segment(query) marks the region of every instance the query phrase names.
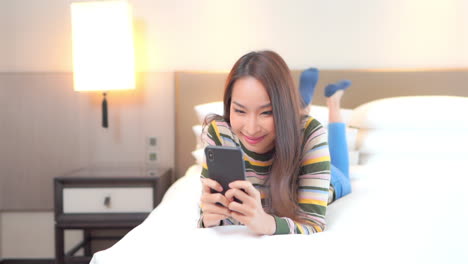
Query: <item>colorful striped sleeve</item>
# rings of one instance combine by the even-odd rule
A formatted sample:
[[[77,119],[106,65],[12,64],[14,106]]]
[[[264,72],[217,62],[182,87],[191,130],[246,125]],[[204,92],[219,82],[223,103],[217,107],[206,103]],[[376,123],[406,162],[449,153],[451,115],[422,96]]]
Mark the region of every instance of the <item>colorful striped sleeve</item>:
[[[276,223],[276,230],[275,234],[310,234],[320,232],[324,230],[326,225],[325,218],[329,195],[330,179],[330,158],[327,140],[327,132],[318,121],[310,117],[305,124],[303,156],[301,162],[300,174],[298,178],[299,183],[297,196],[300,209],[300,219],[302,223],[296,222],[289,218],[274,216]]]

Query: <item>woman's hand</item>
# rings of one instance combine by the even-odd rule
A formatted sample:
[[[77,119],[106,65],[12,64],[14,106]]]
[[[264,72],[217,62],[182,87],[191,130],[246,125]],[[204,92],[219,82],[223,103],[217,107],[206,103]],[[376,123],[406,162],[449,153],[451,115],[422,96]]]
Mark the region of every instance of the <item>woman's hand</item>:
[[[221,185],[217,182],[213,180],[205,177],[202,181],[202,192],[200,204],[201,209],[203,213],[203,225],[206,227],[218,226],[220,223],[220,221],[230,217],[230,210],[227,208],[229,203],[228,199],[220,193],[211,193],[211,189],[221,192],[223,189]],[[217,203],[224,205],[222,206],[215,203]]]
[[[276,231],[276,224],[274,218],[263,210],[261,203],[261,196],[259,191],[248,181],[234,181],[229,184],[230,189],[226,191],[225,196],[229,202],[228,207],[231,211],[230,216],[247,226],[249,229],[258,234],[271,235]],[[234,201],[234,197],[241,201],[242,203]]]

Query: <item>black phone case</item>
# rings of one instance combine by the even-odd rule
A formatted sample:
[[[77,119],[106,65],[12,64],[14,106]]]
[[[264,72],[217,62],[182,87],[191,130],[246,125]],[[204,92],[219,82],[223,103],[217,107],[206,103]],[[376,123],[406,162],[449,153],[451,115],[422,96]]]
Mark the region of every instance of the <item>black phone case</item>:
[[[220,183],[223,188],[222,194],[224,195],[229,188],[229,183],[238,180],[245,180],[245,168],[243,156],[242,152],[240,148],[231,147],[215,146],[207,146],[205,149],[205,153],[208,169],[208,177]],[[212,192],[216,192],[213,189]]]

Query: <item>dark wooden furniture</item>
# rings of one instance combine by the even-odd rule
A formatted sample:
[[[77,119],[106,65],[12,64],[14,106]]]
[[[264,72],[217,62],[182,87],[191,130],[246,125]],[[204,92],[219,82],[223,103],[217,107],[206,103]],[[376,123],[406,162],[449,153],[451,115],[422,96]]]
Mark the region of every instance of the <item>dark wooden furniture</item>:
[[[142,223],[154,207],[158,205],[171,182],[172,169],[148,169],[137,167],[97,167],[77,170],[66,175],[54,179],[55,223],[55,241],[56,263],[89,263],[92,256],[91,241],[101,239],[119,239],[122,237],[105,237],[93,236],[93,230],[110,229],[131,229]],[[64,233],[65,229],[77,229],[85,231],[83,241],[65,253],[64,242]],[[74,256],[82,247],[84,251],[84,256]]]

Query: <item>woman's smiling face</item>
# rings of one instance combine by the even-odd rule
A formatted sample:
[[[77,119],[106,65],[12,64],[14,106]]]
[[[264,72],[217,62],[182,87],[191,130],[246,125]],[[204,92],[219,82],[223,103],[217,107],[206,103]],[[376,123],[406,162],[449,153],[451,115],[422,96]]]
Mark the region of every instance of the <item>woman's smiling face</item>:
[[[231,97],[230,114],[230,122],[233,131],[248,150],[261,154],[265,153],[273,149],[275,144],[275,126],[272,109],[271,101],[265,87],[256,79],[252,77],[243,77],[234,83]]]

